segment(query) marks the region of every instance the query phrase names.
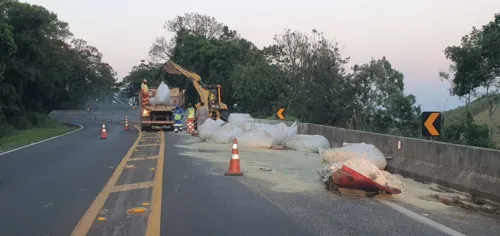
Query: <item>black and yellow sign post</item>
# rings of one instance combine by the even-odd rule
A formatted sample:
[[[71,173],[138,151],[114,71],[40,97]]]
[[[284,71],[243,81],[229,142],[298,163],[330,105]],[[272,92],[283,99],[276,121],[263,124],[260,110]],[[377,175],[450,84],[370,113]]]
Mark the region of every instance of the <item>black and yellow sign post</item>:
[[[283,107],[279,109],[276,114],[276,118],[280,120],[284,120],[285,118],[285,116],[286,108],[283,108]]]
[[[426,137],[435,137],[440,136],[441,132],[441,125],[442,121],[440,112],[423,112],[422,115],[422,135]]]

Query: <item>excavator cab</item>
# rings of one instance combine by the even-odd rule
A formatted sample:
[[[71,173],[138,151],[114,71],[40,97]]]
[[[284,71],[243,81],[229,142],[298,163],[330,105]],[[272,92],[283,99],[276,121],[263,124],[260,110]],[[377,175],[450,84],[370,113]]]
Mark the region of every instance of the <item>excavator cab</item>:
[[[209,92],[208,100],[208,104],[209,109],[211,109],[215,110],[220,109],[220,98],[219,100],[220,94],[220,85],[215,86],[213,85],[206,85],[206,87]]]

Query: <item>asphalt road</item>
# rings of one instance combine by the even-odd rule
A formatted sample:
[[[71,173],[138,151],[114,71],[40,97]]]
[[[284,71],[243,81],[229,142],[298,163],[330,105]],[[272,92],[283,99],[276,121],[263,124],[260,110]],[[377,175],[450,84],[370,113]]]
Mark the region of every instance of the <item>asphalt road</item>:
[[[156,132],[139,132],[133,128],[128,132],[123,131],[123,124],[107,123],[108,140],[99,140],[101,122],[89,120],[75,120],[86,127],[80,131],[5,155],[0,156],[0,194],[1,209],[0,214],[0,235],[157,235],[160,230],[162,235],[218,235],[398,235],[445,235],[435,228],[419,222],[372,199],[350,199],[334,197],[326,192],[319,194],[278,193],[261,186],[259,182],[242,177],[223,176],[225,169],[216,169],[209,163],[187,157],[181,154],[186,151],[176,145],[186,142],[186,136],[172,133]]]
[[[198,160],[193,160],[180,154],[185,151],[175,145],[184,143],[182,136],[171,134],[166,135],[163,202],[161,225],[162,235],[299,235],[444,235],[435,229],[425,225],[372,200],[366,201],[362,199],[341,199],[333,197],[326,192],[319,197],[306,194],[277,193],[258,186],[250,187],[241,182],[247,182],[251,185],[260,185],[248,179],[237,179],[246,177],[233,177],[223,176],[225,169],[215,169],[208,163]]]
[[[110,177],[114,169],[121,160],[137,137],[137,131],[123,132],[123,125],[109,123],[106,127],[108,132],[108,140],[99,140],[102,122],[92,121],[77,121],[85,127],[77,132],[23,149],[0,156],[0,206],[0,235],[10,236],[21,235],[69,235],[79,220]]]

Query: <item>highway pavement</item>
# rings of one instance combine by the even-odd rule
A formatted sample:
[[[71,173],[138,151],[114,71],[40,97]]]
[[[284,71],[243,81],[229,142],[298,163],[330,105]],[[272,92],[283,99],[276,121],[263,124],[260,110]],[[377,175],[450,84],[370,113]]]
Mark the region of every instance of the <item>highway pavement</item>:
[[[123,131],[123,124],[107,123],[108,140],[99,140],[101,122],[93,120],[73,120],[85,127],[80,131],[14,152],[0,156],[0,200],[2,207],[0,213],[0,235],[178,235],[182,236],[201,235],[369,235],[446,235],[440,225],[424,224],[373,199],[343,198],[334,197],[326,191],[319,194],[274,192],[243,176],[223,176],[225,169],[215,168],[209,163],[183,156],[185,150],[179,146],[186,143],[187,135],[159,131],[141,132],[132,127],[130,132]]]
[[[69,235],[79,220],[110,177],[115,168],[124,156],[137,137],[138,132],[135,130],[127,133],[123,131],[123,125],[107,123],[108,140],[99,140],[102,123],[97,121],[77,121],[85,127],[77,132],[23,149],[0,156],[0,213],[0,235],[10,236],[21,235]]]

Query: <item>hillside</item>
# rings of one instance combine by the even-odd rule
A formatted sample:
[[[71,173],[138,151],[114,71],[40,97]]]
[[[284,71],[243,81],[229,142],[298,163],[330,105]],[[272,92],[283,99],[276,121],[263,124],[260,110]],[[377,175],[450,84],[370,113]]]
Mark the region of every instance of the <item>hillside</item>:
[[[487,111],[488,103],[488,98],[478,98],[469,104],[469,108],[473,116],[475,121],[479,124],[483,124],[488,125],[488,109]],[[464,119],[466,110],[465,106],[461,106],[454,109],[444,112],[443,116],[446,120],[446,123],[453,123],[458,121]],[[493,116],[493,120],[494,124],[498,128],[494,131],[493,140],[495,143],[500,144],[500,106],[495,112]]]

